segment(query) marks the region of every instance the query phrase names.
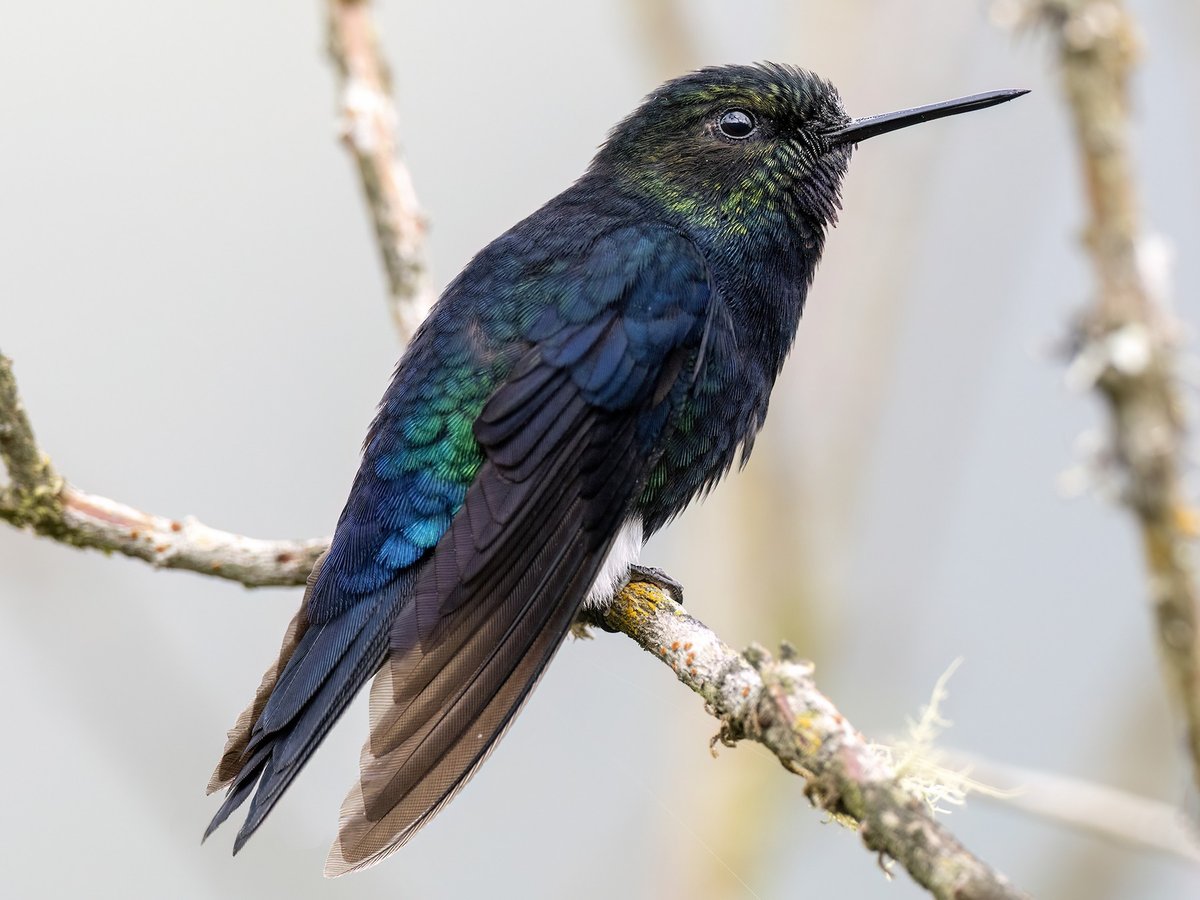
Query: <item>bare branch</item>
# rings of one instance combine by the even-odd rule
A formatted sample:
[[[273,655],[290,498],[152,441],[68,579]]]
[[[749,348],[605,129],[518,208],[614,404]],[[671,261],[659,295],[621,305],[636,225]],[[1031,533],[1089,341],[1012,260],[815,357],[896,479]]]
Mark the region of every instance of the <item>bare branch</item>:
[[[388,281],[391,312],[402,341],[407,343],[434,303],[434,296],[426,246],[426,220],[420,208],[411,176],[399,156],[396,113],[391,90],[390,76],[380,52],[367,0],[328,0],[328,49],[340,75],[341,138],[355,159]]]
[[[1200,862],[1200,837],[1183,811],[1176,806],[1103,785],[1067,776],[1017,767],[961,753],[946,754],[946,765],[967,770],[971,779],[987,785],[992,790],[981,792],[979,796],[1018,810],[1042,820],[1055,822],[1121,844],[1180,857],[1194,864]]]
[[[189,517],[180,521],[146,513],[112,500],[84,492],[62,481],[38,448],[32,428],[20,400],[10,361],[0,354],[0,456],[9,472],[10,484],[0,495],[0,519],[69,545],[115,552],[144,560],[157,567],[186,570],[236,581],[248,587],[303,584],[317,557],[328,544],[328,540],[260,540],[213,529]]]
[[[635,582],[627,586],[603,612],[586,612],[586,621],[608,630],[621,631],[674,670],[679,680],[703,698],[709,712],[722,722],[717,740],[728,745],[745,738],[763,744],[790,771],[807,779],[805,791],[814,804],[837,817],[855,822],[868,848],[900,862],[915,880],[938,898],[1015,898],[1027,896],[966,849],[933,816],[926,804],[901,786],[896,774],[814,685],[812,664],[798,660],[786,644],[775,661],[762,648],[752,647],[741,656],[655,586]]]
[[[1197,627],[1198,598],[1192,556],[1200,516],[1187,500],[1182,481],[1186,424],[1175,369],[1176,327],[1154,291],[1138,253],[1145,246],[1130,144],[1128,81],[1140,47],[1135,21],[1118,0],[1005,0],[996,9],[1008,23],[1040,26],[1054,37],[1063,88],[1071,116],[1086,192],[1089,220],[1083,237],[1098,281],[1096,295],[1080,326],[1080,352],[1071,369],[1084,373],[1107,402],[1114,455],[1124,480],[1124,501],[1139,523],[1152,603],[1156,613],[1158,643],[1172,691],[1182,708],[1194,781],[1200,786],[1200,634]]]

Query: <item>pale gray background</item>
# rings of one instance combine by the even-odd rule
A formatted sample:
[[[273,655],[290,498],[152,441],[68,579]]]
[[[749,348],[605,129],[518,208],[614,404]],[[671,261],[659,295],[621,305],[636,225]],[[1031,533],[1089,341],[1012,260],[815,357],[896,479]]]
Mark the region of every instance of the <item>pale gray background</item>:
[[[381,34],[394,64],[406,154],[432,222],[437,279],[444,284],[475,250],[575,178],[609,127],[676,65],[770,59],[812,66],[841,85],[848,109],[860,115],[995,87],[1033,87],[1018,104],[866,143],[851,167],[844,207],[755,463],[653,545],[649,556],[689,585],[689,605],[734,644],[789,638],[818,663],[821,686],[872,737],[900,731],[955,656],[967,660],[952,683],[946,744],[1019,765],[1075,774],[1175,802],[1187,783],[1156,667],[1135,536],[1126,517],[1093,496],[1067,502],[1055,492],[1057,474],[1077,461],[1076,437],[1100,421],[1098,404],[1063,388],[1061,364],[1044,353],[1091,286],[1074,239],[1082,217],[1078,178],[1045,41],[996,31],[978,2],[695,2],[667,57],[650,49],[632,3],[512,1],[501,3],[386,3]],[[350,164],[334,140],[334,96],[317,3],[73,2],[7,8],[0,34],[0,345],[12,358],[43,446],[75,484],[148,509],[262,536],[308,536],[330,531],[356,465],[357,447],[396,356],[374,247]],[[229,726],[275,651],[299,592],[260,591],[79,551],[0,529],[0,678],[5,686],[0,893],[7,897],[920,897],[904,872],[888,885],[858,839],[807,807],[800,782],[751,745],[708,757],[713,722],[659,664],[616,636],[568,645],[507,742],[466,792],[404,852],[369,872],[326,884],[319,874],[341,799],[355,776],[365,710],[355,707],[242,856],[229,859],[230,828],[201,848],[198,837],[217,803],[202,790]],[[1142,0],[1148,55],[1136,81],[1137,144],[1148,224],[1174,241],[1180,314],[1195,321],[1198,309],[1200,12],[1194,3]],[[1041,898],[1197,897],[1200,876],[1179,862],[1105,844],[976,800],[947,821],[967,843]]]

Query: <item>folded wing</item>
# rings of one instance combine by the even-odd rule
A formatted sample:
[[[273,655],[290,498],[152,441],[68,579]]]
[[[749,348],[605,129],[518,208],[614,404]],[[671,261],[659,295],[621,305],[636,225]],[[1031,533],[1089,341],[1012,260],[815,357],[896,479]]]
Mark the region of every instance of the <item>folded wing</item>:
[[[327,862],[326,875],[336,876],[373,863],[402,845],[466,783],[511,723],[561,643],[645,481],[671,409],[687,390],[702,352],[711,295],[704,263],[692,246],[672,231],[626,229],[597,243],[586,270],[607,300],[586,319],[565,303],[538,322],[539,339],[486,404],[473,430],[486,458],[460,509],[417,578],[413,595],[392,626],[389,658],[371,688],[371,735],[363,750],[361,779],[343,804],[339,835]]]

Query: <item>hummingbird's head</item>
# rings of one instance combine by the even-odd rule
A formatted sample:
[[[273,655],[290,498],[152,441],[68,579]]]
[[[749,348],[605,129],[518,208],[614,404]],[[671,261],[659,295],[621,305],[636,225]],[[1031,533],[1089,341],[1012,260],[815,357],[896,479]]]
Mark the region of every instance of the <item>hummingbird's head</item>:
[[[594,163],[609,168],[619,180],[694,226],[741,231],[760,218],[764,223],[790,210],[803,211],[823,225],[835,218],[840,187],[852,145],[831,145],[824,135],[850,122],[834,86],[808,71],[780,65],[709,67],[664,84],[645,99],[641,106],[615,128]]]
[[[797,235],[803,242],[819,241],[827,225],[836,220],[842,179],[853,147],[866,138],[914,123],[999,103],[1025,92],[997,92],[856,121],[847,116],[836,87],[811,72],[790,66],[768,63],[706,68],[666,83],[647,97],[639,108],[615,128],[592,164],[640,196],[650,199],[688,227],[714,231],[723,237],[741,234]]]

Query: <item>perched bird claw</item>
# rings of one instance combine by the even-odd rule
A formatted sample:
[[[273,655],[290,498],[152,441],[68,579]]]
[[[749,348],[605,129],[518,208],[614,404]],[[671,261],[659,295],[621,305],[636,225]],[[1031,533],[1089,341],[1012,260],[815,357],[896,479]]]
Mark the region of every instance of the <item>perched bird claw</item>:
[[[684,589],[682,584],[673,578],[660,568],[634,564],[630,566],[627,583],[643,583],[653,585],[668,594],[674,602],[683,605]]]

